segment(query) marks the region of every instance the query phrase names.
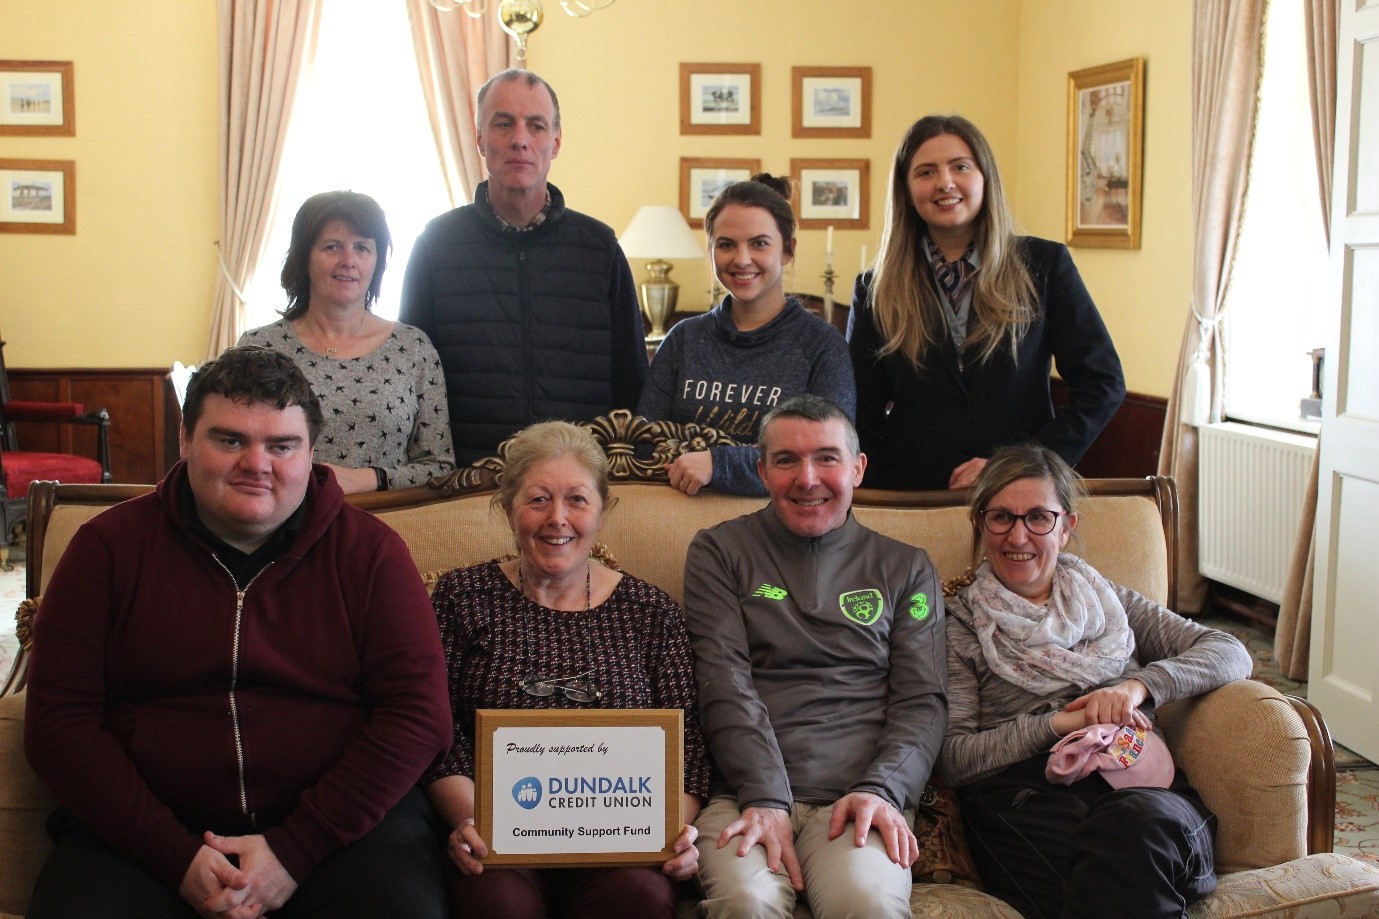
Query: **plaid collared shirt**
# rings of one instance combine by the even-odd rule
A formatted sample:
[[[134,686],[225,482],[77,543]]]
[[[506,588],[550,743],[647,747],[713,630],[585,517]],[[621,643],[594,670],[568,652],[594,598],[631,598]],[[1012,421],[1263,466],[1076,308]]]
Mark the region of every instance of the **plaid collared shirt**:
[[[481,192],[486,208],[503,231],[515,233],[530,232],[543,224],[549,216],[552,206],[552,197],[547,187],[545,202],[540,212],[535,216],[531,222],[524,226],[516,226],[503,219],[493,208],[488,199],[486,187],[482,187]]]

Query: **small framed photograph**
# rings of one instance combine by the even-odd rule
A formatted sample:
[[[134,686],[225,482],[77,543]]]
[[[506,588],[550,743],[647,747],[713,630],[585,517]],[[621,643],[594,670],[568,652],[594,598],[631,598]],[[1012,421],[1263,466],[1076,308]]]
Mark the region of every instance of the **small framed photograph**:
[[[0,136],[75,136],[73,78],[73,63],[69,61],[0,61]]]
[[[697,229],[702,228],[705,215],[717,195],[729,184],[747,180],[761,171],[761,161],[757,159],[705,158],[681,157],[680,162],[680,208],[690,226]]]
[[[1145,59],[1133,59],[1073,72],[1068,77],[1068,122],[1066,240],[1072,246],[1139,249],[1141,222]]]
[[[831,226],[840,229],[867,229],[869,225],[869,159],[791,159],[791,174],[796,187],[795,200],[801,229],[817,229]]]
[[[0,232],[42,234],[75,234],[75,161],[0,159]]]
[[[868,67],[793,67],[792,72],[792,138],[846,137],[851,138],[869,138],[871,134],[871,103],[872,69]]]
[[[681,63],[680,68],[680,134],[760,134],[761,64],[748,64]]]

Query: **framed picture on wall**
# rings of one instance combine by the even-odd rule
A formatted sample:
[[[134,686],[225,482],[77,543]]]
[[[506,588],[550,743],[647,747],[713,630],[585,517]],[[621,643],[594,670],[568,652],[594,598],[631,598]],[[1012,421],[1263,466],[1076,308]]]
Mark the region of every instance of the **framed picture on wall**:
[[[680,162],[680,208],[690,226],[694,228],[702,228],[705,215],[709,207],[722,189],[733,182],[744,181],[761,171],[760,159],[700,158],[681,157]]]
[[[69,61],[0,61],[0,136],[75,136],[73,78],[73,63]]]
[[[760,134],[761,64],[726,64],[682,63],[680,67],[680,134]]]
[[[869,138],[871,134],[871,103],[872,69],[868,67],[793,67],[792,72],[792,138],[842,137],[853,138]]]
[[[795,201],[800,227],[804,229],[832,227],[839,229],[868,229],[869,222],[869,159],[791,159],[791,174],[795,184]]]
[[[1066,242],[1074,246],[1139,249],[1141,225],[1145,59],[1137,58],[1073,72],[1068,77],[1068,102]]]
[[[75,234],[75,161],[0,159],[0,232],[42,234]]]

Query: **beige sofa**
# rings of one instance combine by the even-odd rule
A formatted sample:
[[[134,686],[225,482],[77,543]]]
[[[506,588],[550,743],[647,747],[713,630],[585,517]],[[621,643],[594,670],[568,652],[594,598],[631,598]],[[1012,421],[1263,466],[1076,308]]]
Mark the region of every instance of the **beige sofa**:
[[[1335,774],[1326,729],[1311,707],[1254,681],[1241,681],[1165,712],[1164,729],[1176,756],[1221,821],[1216,858],[1222,877],[1218,891],[1191,911],[1191,917],[1379,917],[1379,869],[1330,852],[1334,818]],[[1177,510],[1171,480],[1095,481],[1079,525],[1080,551],[1110,578],[1173,606],[1176,599]],[[689,540],[701,528],[755,509],[761,501],[710,495],[689,498],[661,484],[622,480],[613,486],[617,502],[601,537],[623,568],[681,597],[683,559]],[[421,488],[359,498],[356,503],[378,514],[403,535],[424,575],[484,560],[511,550],[511,538],[503,521],[489,510],[488,473],[467,472],[453,481],[454,493]],[[0,917],[23,915],[37,871],[48,848],[42,825],[54,802],[26,765],[22,751],[23,657],[0,698]],[[962,574],[967,562],[970,535],[958,494],[903,494],[859,491],[855,515],[866,525],[929,550],[944,579]],[[36,484],[29,512],[29,596],[39,597],[64,547],[79,524],[113,502],[147,490],[137,486],[57,486]],[[1014,917],[1007,907],[982,893],[953,885],[915,884],[912,903],[914,917]],[[624,480],[652,475],[622,444],[608,447]]]

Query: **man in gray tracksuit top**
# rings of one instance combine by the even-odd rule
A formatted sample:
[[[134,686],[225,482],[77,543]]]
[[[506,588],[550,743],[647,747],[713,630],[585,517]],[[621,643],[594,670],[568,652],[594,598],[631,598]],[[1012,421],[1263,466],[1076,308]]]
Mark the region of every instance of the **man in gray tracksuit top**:
[[[851,423],[841,409],[816,396],[798,396],[783,403],[762,422],[760,472],[772,502],[762,510],[699,532],[690,547],[685,570],[685,616],[695,654],[703,729],[717,767],[715,796],[698,818],[706,915],[789,917],[798,891],[805,890],[816,916],[909,916],[910,867],[918,853],[912,829],[913,811],[942,743],[946,719],[946,666],[941,586],[925,551],[880,535],[859,524],[850,513],[852,494],[866,467]]]

